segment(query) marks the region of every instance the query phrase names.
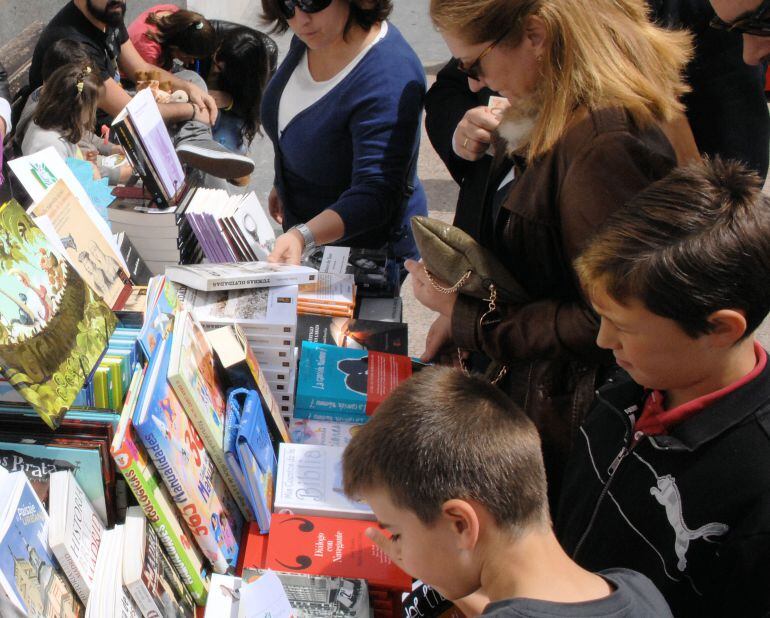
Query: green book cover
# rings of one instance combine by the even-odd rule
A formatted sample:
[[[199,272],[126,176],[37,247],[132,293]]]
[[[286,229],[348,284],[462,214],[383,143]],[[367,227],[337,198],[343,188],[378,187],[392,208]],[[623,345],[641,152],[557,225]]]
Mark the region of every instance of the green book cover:
[[[111,449],[112,456],[168,554],[171,561],[197,605],[205,605],[208,589],[208,577],[204,574],[205,568],[203,558],[187,531],[186,526],[179,518],[177,509],[157,473],[153,464],[133,429],[131,419],[139,392],[142,375],[141,369],[137,369],[130,385],[120,422]]]
[[[56,428],[104,353],[109,338],[116,325],[116,317],[103,301],[87,286],[67,261],[60,257],[46,237],[15,200],[0,206],[0,370],[9,383],[25,398],[52,429]]]

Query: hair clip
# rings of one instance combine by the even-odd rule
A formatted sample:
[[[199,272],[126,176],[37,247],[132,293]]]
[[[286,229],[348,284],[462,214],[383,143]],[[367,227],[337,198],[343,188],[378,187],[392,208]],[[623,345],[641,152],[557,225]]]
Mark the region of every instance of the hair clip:
[[[82,94],[82,93],[84,89],[84,82],[82,78],[82,76],[76,84],[76,87],[78,95]]]
[[[90,66],[86,66],[84,70],[85,74],[88,75],[90,74],[92,70]]]
[[[201,30],[203,29],[203,25],[202,21],[196,21],[194,25],[196,30]]]

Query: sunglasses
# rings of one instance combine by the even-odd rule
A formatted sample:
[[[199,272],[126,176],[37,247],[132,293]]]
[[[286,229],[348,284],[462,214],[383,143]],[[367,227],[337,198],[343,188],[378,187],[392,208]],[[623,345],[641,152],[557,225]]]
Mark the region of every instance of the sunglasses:
[[[757,9],[743,14],[731,22],[725,22],[716,15],[710,22],[711,27],[719,30],[736,32],[749,35],[766,37],[770,36],[770,0],[763,0]]]
[[[293,18],[295,14],[295,10],[298,6],[304,13],[316,13],[325,9],[331,4],[332,0],[279,0],[279,7],[283,15],[287,20]]]
[[[479,82],[483,74],[481,67],[481,62],[509,33],[511,29],[507,30],[486,48],[480,54],[471,64],[466,67],[460,59],[455,59],[457,68],[469,78]]]

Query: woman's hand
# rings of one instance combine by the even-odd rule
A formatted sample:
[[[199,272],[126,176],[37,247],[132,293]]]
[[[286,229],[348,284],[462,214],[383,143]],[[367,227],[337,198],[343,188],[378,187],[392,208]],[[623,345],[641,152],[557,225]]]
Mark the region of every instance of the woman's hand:
[[[304,248],[304,239],[298,231],[292,229],[277,238],[272,252],[267,258],[269,262],[299,265]]]
[[[487,151],[492,139],[492,133],[498,126],[500,122],[500,114],[498,110],[493,110],[486,106],[480,106],[468,110],[458,125],[453,136],[453,146],[456,154],[465,160],[472,161],[480,160]]]
[[[189,82],[184,82],[183,88],[188,94],[190,102],[203,112],[207,112],[208,123],[212,126],[215,124],[218,112],[216,103],[212,96],[195,85]]]
[[[434,288],[425,271],[423,263],[412,260],[406,260],[405,267],[412,277],[412,282],[415,298],[425,306],[430,309],[439,313],[451,319],[452,314],[457,297],[457,292],[447,294],[440,292]],[[440,285],[444,286],[443,282],[439,282]]]
[[[426,338],[425,349],[419,359],[423,362],[430,362],[435,360],[446,346],[452,341],[452,331],[451,318],[443,315],[439,315],[430,327]]]
[[[214,100],[218,108],[221,109],[230,108],[233,104],[233,99],[232,95],[226,92],[218,90],[210,90],[209,94]]]
[[[268,206],[270,215],[279,225],[283,225],[283,206],[281,200],[275,187],[273,187],[268,198]]]

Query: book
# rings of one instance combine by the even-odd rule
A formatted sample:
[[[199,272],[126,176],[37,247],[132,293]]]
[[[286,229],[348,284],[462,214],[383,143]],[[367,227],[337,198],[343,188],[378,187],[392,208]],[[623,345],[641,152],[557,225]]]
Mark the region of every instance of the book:
[[[425,365],[416,359],[398,355],[362,350],[358,350],[304,341],[302,345],[294,414],[298,418],[309,418],[351,422],[364,422],[395,387]]]
[[[102,226],[98,225],[94,218],[103,219],[95,212],[88,212],[63,181],[59,180],[47,193],[45,197],[34,205],[29,212],[35,219],[46,217],[51,223],[56,234],[55,238],[49,240],[60,243],[63,254],[81,277],[91,288],[113,310],[121,310],[132,290],[132,284],[128,270],[124,265],[125,261],[110,233],[105,234]]]
[[[303,444],[281,444],[278,459],[278,470],[273,509],[277,513],[291,513],[295,514],[358,519],[377,520],[368,504],[351,500],[345,496],[343,489],[342,456],[345,447],[326,446]]]
[[[233,264],[224,263],[171,266],[166,269],[166,276],[172,281],[189,288],[206,292],[247,289],[304,284],[315,281],[318,274],[316,270],[308,267],[259,261]]]
[[[141,177],[142,187],[139,197],[145,197],[145,192],[157,207],[167,207],[170,203],[170,197],[161,184],[157,174],[138,136],[128,115],[128,111],[124,109],[113,119],[112,126],[113,131],[124,151],[133,169]]]
[[[296,618],[288,599],[282,583],[277,574],[271,571],[263,571],[252,574],[248,581],[241,582],[238,618]]]
[[[169,558],[196,604],[203,605],[207,597],[208,581],[204,560],[171,498],[141,442],[136,434],[131,421],[144,373],[141,368],[136,368],[111,449],[114,461],[125,478],[139,505],[155,531]]]
[[[298,302],[298,314],[310,314],[331,315],[352,318],[354,314],[355,304],[355,287],[353,275],[343,274],[337,274],[319,273],[316,282],[299,285]]]
[[[207,332],[207,337],[215,354],[216,359],[227,384],[231,388],[242,387],[256,391],[260,398],[260,403],[274,444],[290,441],[288,429],[282,417],[280,406],[274,397],[261,370],[260,364],[256,359],[251,348],[247,344],[246,338],[238,325],[223,327]]]
[[[375,298],[361,298],[359,305],[357,318],[365,320],[391,322],[402,322],[403,312],[403,302],[401,298]]]
[[[386,250],[377,250],[326,245],[315,249],[303,258],[303,264],[317,268],[322,273],[339,275],[346,274],[352,276],[358,297],[370,297],[391,298],[398,297],[400,290],[400,269],[396,261],[388,256]]]
[[[315,343],[321,343],[356,349],[364,349],[395,354],[407,355],[408,351],[408,325],[400,322],[387,322],[313,315],[298,315],[297,328],[297,342],[308,341]]]
[[[171,353],[167,378],[181,404],[201,438],[206,449],[247,521],[252,518],[252,511],[247,497],[243,492],[226,461],[223,447],[225,406],[224,390],[219,380],[214,364],[213,353],[203,329],[188,311],[182,310],[175,319]]]
[[[229,427],[226,437],[226,450],[228,464],[245,488],[249,499],[249,506],[260,529],[264,534],[269,531],[273,503],[277,461],[276,456],[258,393],[254,390],[240,388],[229,392],[227,411]]]
[[[116,318],[107,306],[83,281],[77,273],[53,248],[44,235],[16,201],[0,206],[0,231],[3,235],[0,263],[0,373],[28,401],[51,428],[56,428],[67,409],[72,405],[104,352],[110,335],[116,324]]]
[[[129,268],[129,276],[134,284],[140,286],[146,286],[152,276],[152,274],[134,244],[124,230],[116,233],[116,241],[121,253]]]
[[[242,328],[247,337],[253,334],[267,334],[290,337],[293,346],[297,318],[296,309],[297,286],[280,286],[250,290],[238,290],[211,292],[204,292],[184,287],[180,289],[179,296],[181,301],[204,327],[213,328],[224,325],[237,324]]]
[[[49,535],[48,540],[53,553],[82,602],[87,604],[96,574],[96,565],[98,553],[105,527],[70,471],[55,472],[51,477],[49,509],[50,515]]]
[[[371,522],[346,519],[274,514],[268,543],[265,567],[278,571],[358,579],[365,579],[370,585],[405,591],[411,590],[411,577],[405,573],[384,554],[365,534],[366,529],[372,526]]]
[[[125,526],[122,572],[123,582],[144,618],[193,618],[195,611],[193,601],[163,550],[157,535],[145,517],[140,507],[132,507],[128,509]]]
[[[97,560],[96,572],[97,576],[87,605],[85,614],[86,618],[101,618],[107,616],[118,618],[141,618],[141,614],[123,584],[122,567],[124,552],[125,526],[118,525],[104,533]]]
[[[4,615],[43,616],[57,618],[81,618],[84,614],[84,609],[55,559],[48,542],[49,517],[23,473],[17,472],[0,477],[0,605]]]
[[[290,436],[293,443],[301,444],[344,447],[349,443],[360,424],[356,423],[335,422],[329,421],[293,418],[289,426]]]
[[[132,421],[135,428],[179,510],[183,516],[202,552],[210,561],[215,572],[224,573],[236,565],[243,518],[221,476],[215,467],[200,438],[166,379],[170,355],[172,334],[169,334],[158,346],[148,366]]]
[[[236,577],[214,573],[211,579],[211,591],[209,595],[205,610],[204,618],[238,618],[240,591],[242,581],[240,577]]]

